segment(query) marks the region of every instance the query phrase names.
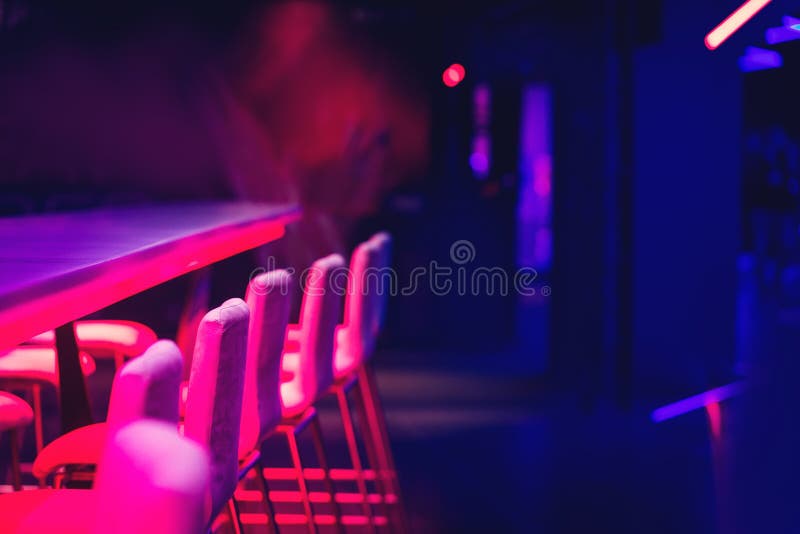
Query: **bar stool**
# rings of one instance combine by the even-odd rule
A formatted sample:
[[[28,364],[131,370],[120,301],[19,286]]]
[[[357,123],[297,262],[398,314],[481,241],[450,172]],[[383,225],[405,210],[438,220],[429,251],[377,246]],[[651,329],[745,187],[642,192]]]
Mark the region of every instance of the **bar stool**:
[[[276,430],[286,437],[289,448],[309,531],[316,532],[317,528],[313,513],[310,496],[297,442],[298,435],[308,427],[311,431],[316,455],[323,473],[323,480],[331,499],[338,529],[343,527],[328,464],[318,417],[313,405],[333,382],[333,364],[332,360],[335,329],[339,319],[341,304],[341,295],[333,287],[333,276],[336,270],[344,268],[344,260],[339,254],[333,254],[314,262],[308,271],[300,312],[300,323],[296,326],[297,352],[289,353],[284,349],[282,360],[290,359],[296,362],[292,378],[280,383],[281,421]]]
[[[183,434],[201,444],[211,452],[211,482],[207,499],[208,505],[206,517],[208,527],[227,506],[231,521],[238,532],[243,532],[243,527],[236,503],[233,498],[239,478],[239,441],[246,362],[247,341],[250,313],[247,304],[239,298],[228,300],[219,307],[208,312],[200,323],[194,351],[186,400]]]
[[[64,466],[85,465],[96,465],[109,432],[134,420],[145,418],[165,421],[177,425],[178,419],[178,391],[183,373],[183,358],[179,349],[171,340],[161,340],[151,345],[140,357],[128,362],[119,369],[113,381],[107,421],[82,427],[62,435],[46,446],[37,456],[33,465],[33,474],[43,483],[48,476]],[[57,487],[64,482],[64,476],[53,482]],[[90,473],[83,478],[91,480],[94,474]]]
[[[264,468],[260,450],[265,439],[273,433],[281,419],[280,387],[281,357],[290,304],[289,288],[292,282],[292,276],[286,270],[277,270],[262,274],[252,279],[248,285],[245,299],[250,311],[245,377],[239,445],[239,482],[253,469],[261,497],[265,506],[271,530],[277,531],[276,519],[267,484],[263,472]]]
[[[356,404],[360,411],[362,438],[380,498],[379,502],[388,514],[388,504],[397,504],[398,494],[392,482],[392,475],[381,451],[384,447],[370,417],[359,373],[373,353],[385,306],[388,288],[380,286],[380,277],[385,269],[389,269],[389,254],[390,240],[387,234],[379,234],[355,248],[351,258],[347,295],[343,322],[337,329],[334,363],[335,381],[329,391],[336,396],[349,452],[356,479],[362,487],[366,488],[366,474],[360,456],[348,395],[352,390],[356,396]],[[375,287],[369,287],[369,277],[375,277]],[[402,510],[398,508],[398,515],[402,516]],[[404,524],[401,516],[398,524]]]
[[[19,450],[19,430],[32,422],[33,418],[33,412],[30,406],[22,399],[10,393],[0,391],[0,433],[7,431],[10,443],[10,467],[13,491],[18,491],[22,489],[21,480]]]
[[[120,368],[126,359],[138,356],[157,340],[156,334],[147,326],[138,322],[122,320],[84,320],[75,322],[75,334],[79,349],[84,351],[96,358],[113,358],[116,368]],[[26,341],[24,345],[55,347],[55,333],[51,330],[38,335]]]
[[[58,390],[59,384],[59,377],[57,367],[57,354],[53,347],[22,346],[0,354],[0,383],[5,390],[23,390],[30,393],[33,403],[35,442],[37,454],[43,449],[43,432],[41,396],[41,385],[50,385]],[[81,366],[84,376],[90,376],[96,371],[96,365],[94,360],[88,353],[80,352]]]
[[[369,283],[370,271],[380,274],[391,267],[392,236],[385,232],[379,232],[366,241],[371,251],[367,269],[359,275],[355,265],[351,266],[350,282],[354,284],[348,291],[348,301],[346,305],[345,322],[337,333],[337,346],[335,360],[336,390],[346,390],[346,385],[352,384],[361,413],[362,419],[366,424],[362,425],[363,437],[370,463],[376,472],[376,481],[380,483],[385,504],[394,504],[396,522],[399,529],[404,532],[409,531],[398,478],[385,419],[385,414],[380,401],[375,374],[370,360],[373,355],[378,336],[384,323],[389,293],[386,287],[370,288]],[[347,405],[346,394],[339,393],[340,405]],[[348,303],[360,300],[363,305],[351,307]]]
[[[3,532],[9,534],[38,534],[45,532],[56,534],[97,534],[113,532],[117,534],[165,534],[202,532],[205,525],[206,501],[210,478],[208,453],[202,446],[178,435],[175,424],[146,419],[133,422],[113,432],[106,441],[99,465],[95,487],[91,490],[43,489],[0,496],[0,514]]]

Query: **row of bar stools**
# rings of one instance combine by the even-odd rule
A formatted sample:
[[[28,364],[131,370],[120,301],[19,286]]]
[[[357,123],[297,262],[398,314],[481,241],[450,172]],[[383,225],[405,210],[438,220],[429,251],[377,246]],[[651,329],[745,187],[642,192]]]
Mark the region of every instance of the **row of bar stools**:
[[[213,486],[208,441],[186,439],[178,435],[177,414],[179,384],[182,378],[182,356],[173,342],[163,341],[155,344],[139,359],[121,368],[114,380],[107,424],[93,425],[74,432],[92,438],[81,445],[90,452],[74,451],[99,466],[95,487],[91,490],[52,489],[20,492],[0,497],[0,513],[4,532],[16,534],[46,532],[56,533],[103,532],[163,534],[177,532],[202,532],[208,523],[208,496]],[[233,395],[241,393],[233,385]]]
[[[183,435],[202,445],[210,454],[210,483],[204,492],[205,500],[203,523],[208,529],[222,512],[228,512],[227,505],[233,496],[238,478],[238,444],[244,381],[249,314],[248,306],[241,299],[230,299],[221,306],[209,312],[200,323],[190,374],[184,420],[180,425]],[[101,457],[102,445],[120,424],[144,417],[160,419],[179,427],[179,396],[183,359],[178,348],[170,340],[155,344],[140,357],[124,365],[115,378],[107,422],[80,428],[68,433],[49,444],[34,464],[34,474],[44,478],[66,466],[79,465],[97,465]],[[146,374],[160,369],[149,382],[141,377],[125,380],[140,369]],[[230,514],[231,520],[236,522],[237,514]]]
[[[353,255],[344,323],[338,325],[342,304],[341,294],[332,286],[333,275],[345,266],[342,257],[335,254],[313,263],[304,292],[299,324],[287,327],[289,274],[280,270],[255,277],[248,286],[247,303],[233,298],[205,316],[198,331],[185,404],[185,434],[205,443],[212,452],[212,479],[220,484],[212,492],[210,521],[227,506],[228,514],[237,530],[243,529],[232,487],[254,469],[272,528],[277,525],[264,475],[266,462],[261,457],[261,443],[272,434],[283,434],[287,440],[309,531],[316,531],[316,521],[296,438],[303,429],[310,428],[323,478],[333,504],[335,523],[341,530],[343,523],[331,477],[320,426],[314,405],[327,391],[337,395],[351,460],[368,526],[374,531],[375,523],[347,396],[349,390],[357,390],[365,445],[383,505],[394,505],[397,529],[406,530],[385,424],[375,390],[374,376],[366,366],[385,312],[386,291],[368,288],[368,272],[388,267],[390,240],[387,234],[379,234],[357,248]],[[59,438],[45,448],[34,463],[34,473],[43,480],[54,472],[75,464],[97,464],[107,425],[103,424],[81,428]],[[121,404],[113,393],[108,422]],[[242,387],[232,389],[241,373]],[[227,395],[220,395],[219,387],[227,388]]]
[[[378,397],[374,374],[369,364],[384,317],[389,288],[383,276],[390,276],[391,236],[382,232],[356,247],[351,258],[344,310],[344,322],[335,328],[335,344],[331,356],[334,379],[326,392],[335,395],[340,412],[354,477],[361,498],[362,510],[374,531],[373,515],[366,473],[360,457],[354,421],[348,398],[350,390],[356,393],[356,403],[360,412],[362,437],[378,490],[379,501],[385,511],[391,505],[394,521],[389,525],[402,532],[408,530],[383,411]],[[294,380],[297,373],[302,373],[303,361],[294,355],[303,349],[302,325],[290,325],[287,331],[287,340],[282,364],[284,380]],[[309,292],[305,291],[304,300],[309,299]]]

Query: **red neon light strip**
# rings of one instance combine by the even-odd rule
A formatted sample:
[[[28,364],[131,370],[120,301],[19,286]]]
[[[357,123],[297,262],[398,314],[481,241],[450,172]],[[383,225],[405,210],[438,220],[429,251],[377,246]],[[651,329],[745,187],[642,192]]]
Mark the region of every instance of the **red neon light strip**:
[[[748,0],[716,27],[712,31],[707,34],[704,41],[706,46],[709,50],[714,50],[719,46],[770,2],[772,0]]]

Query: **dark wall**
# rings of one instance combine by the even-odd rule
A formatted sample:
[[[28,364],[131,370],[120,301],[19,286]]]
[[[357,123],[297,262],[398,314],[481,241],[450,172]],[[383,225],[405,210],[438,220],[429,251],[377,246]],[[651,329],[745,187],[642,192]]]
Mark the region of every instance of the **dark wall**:
[[[739,52],[736,46],[724,46],[712,53],[704,48],[701,39],[719,10],[713,5],[684,0],[665,3],[663,41],[640,49],[635,57],[634,308],[634,365],[638,392],[652,396],[658,390],[696,392],[731,378],[735,336],[736,257],[739,251],[739,210],[741,179],[742,76],[735,62]]]

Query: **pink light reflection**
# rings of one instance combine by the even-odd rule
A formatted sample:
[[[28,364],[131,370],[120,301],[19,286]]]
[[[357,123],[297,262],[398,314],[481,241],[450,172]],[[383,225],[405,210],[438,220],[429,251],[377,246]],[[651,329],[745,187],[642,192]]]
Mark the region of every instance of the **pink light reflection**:
[[[714,438],[719,438],[721,433],[721,409],[718,402],[711,402],[704,407],[706,411],[709,423],[710,432]]]

